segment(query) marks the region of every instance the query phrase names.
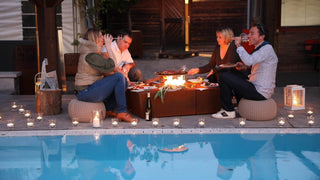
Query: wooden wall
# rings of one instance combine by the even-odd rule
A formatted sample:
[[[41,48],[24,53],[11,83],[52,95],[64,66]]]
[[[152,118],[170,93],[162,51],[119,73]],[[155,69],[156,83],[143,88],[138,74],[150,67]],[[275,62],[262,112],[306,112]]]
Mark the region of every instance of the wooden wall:
[[[216,32],[217,27],[222,26],[227,26],[233,29],[235,35],[239,35],[242,29],[246,29],[247,7],[247,0],[236,0],[232,1],[228,0],[229,1],[207,1],[191,2],[189,6],[190,12],[190,45],[191,49],[195,49],[207,51],[212,51],[212,50],[216,44]]]

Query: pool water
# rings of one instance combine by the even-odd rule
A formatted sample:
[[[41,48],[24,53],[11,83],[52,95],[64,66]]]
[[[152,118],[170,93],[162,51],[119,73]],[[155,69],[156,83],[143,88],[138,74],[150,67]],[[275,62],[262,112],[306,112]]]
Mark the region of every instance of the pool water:
[[[313,180],[320,179],[320,134],[199,134],[123,135],[96,135],[68,136],[37,136],[15,137],[0,137],[0,179],[20,180],[29,179],[89,179],[103,179],[107,180],[118,179],[153,180],[166,180],[171,179],[180,180],[197,180],[230,179],[243,180],[241,179],[268,180],[281,179],[296,180]]]

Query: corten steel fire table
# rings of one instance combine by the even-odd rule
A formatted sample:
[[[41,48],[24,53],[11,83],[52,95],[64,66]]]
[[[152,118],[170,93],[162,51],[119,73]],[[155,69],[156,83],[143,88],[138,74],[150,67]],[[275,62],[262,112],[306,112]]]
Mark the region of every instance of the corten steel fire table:
[[[147,92],[150,92],[151,98],[152,109],[153,117],[165,117],[172,116],[191,115],[204,114],[215,113],[219,111],[221,107],[220,96],[220,87],[215,87],[211,88],[208,88],[204,90],[200,90],[195,88],[190,88],[173,91],[167,91],[164,98],[164,102],[162,103],[160,97],[153,99],[158,90],[145,91],[139,92],[133,92],[130,90],[127,91],[127,102],[128,110],[132,113],[142,118],[145,118],[146,105],[147,101]]]

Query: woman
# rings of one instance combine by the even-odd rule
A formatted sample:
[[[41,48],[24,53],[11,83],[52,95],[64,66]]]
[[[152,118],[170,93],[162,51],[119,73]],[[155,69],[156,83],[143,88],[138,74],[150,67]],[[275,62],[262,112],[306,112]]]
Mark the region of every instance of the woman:
[[[219,77],[219,73],[222,71],[227,71],[231,70],[231,71],[235,70],[234,68],[230,69],[227,69],[219,67],[219,65],[224,64],[234,64],[241,61],[239,56],[236,52],[236,47],[234,43],[232,40],[234,36],[233,32],[230,28],[226,27],[224,28],[219,28],[216,30],[216,34],[217,40],[219,46],[216,47],[213,52],[210,60],[208,64],[202,67],[190,69],[188,72],[188,75],[200,74],[210,72],[207,76],[207,77],[209,81],[214,83],[218,82]]]
[[[83,39],[79,39],[80,44],[79,48],[80,54],[78,66],[78,70],[75,77],[75,89],[77,92],[77,96],[78,100],[82,101],[91,102],[99,102],[103,101],[105,105],[106,109],[106,114],[110,116],[114,116],[121,120],[131,122],[133,118],[127,111],[126,103],[126,99],[125,92],[127,87],[127,83],[125,77],[120,73],[115,73],[114,70],[115,65],[113,60],[110,58],[106,59],[104,55],[100,53],[104,43],[108,51],[112,53],[111,49],[112,35],[107,35],[103,36],[100,30],[94,29],[88,29]],[[109,57],[113,57],[113,54],[111,53]],[[116,112],[113,110],[116,109]]]

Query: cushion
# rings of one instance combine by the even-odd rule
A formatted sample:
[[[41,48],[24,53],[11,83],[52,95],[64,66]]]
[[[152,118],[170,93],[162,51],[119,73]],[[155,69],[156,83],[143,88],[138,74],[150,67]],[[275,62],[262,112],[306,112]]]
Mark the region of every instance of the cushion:
[[[89,122],[91,121],[92,113],[93,110],[100,110],[102,113],[102,118],[104,119],[106,116],[106,111],[105,106],[103,102],[98,102],[92,103],[94,102],[88,102],[80,101],[76,99],[72,99],[69,104],[68,107],[68,112],[71,119],[74,117],[78,117],[79,118],[79,122]]]
[[[266,100],[258,101],[254,100],[250,100],[242,98],[239,103],[238,108],[240,116],[250,120],[258,121],[271,120],[275,118],[277,113],[277,105],[275,101],[271,98]]]

